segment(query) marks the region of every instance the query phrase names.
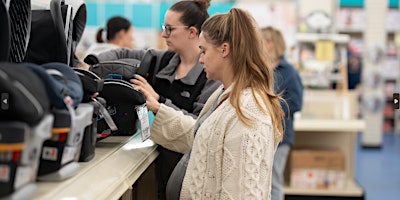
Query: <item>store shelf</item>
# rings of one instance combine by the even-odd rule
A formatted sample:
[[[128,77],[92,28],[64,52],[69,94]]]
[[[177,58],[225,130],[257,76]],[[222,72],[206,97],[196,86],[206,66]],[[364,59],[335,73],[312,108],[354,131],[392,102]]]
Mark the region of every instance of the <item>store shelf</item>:
[[[150,139],[142,143],[140,133],[133,136],[112,136],[101,141],[96,144],[95,156],[92,161],[79,163],[80,169],[76,175],[68,179],[61,182],[37,182],[38,191],[33,199],[41,200],[68,199],[90,199],[103,200],[119,199],[137,180],[140,176],[155,159],[158,155],[155,144]]]
[[[301,131],[318,132],[322,131],[335,132],[341,131],[354,132],[362,131],[365,127],[365,121],[356,119],[351,119],[347,120],[341,119],[296,119],[294,123],[294,127],[296,131]]]
[[[354,174],[355,150],[357,143],[357,133],[365,130],[366,124],[364,120],[357,118],[358,98],[356,91],[349,91],[346,95],[342,95],[333,90],[305,90],[304,97],[302,114],[298,115],[294,122],[295,138],[293,149],[301,148],[320,149],[338,149],[344,154],[344,161],[345,185],[343,189],[306,189],[294,188],[289,186],[290,180],[291,164],[289,159],[285,172],[287,185],[284,190],[288,199],[322,199],[326,198],[331,199],[364,199],[364,190],[358,185],[354,179]]]
[[[350,38],[348,35],[344,34],[329,34],[311,33],[297,33],[296,37],[297,41],[302,43],[305,42],[315,42],[321,40],[327,40],[332,41],[336,43],[342,44],[346,44],[349,42]]]

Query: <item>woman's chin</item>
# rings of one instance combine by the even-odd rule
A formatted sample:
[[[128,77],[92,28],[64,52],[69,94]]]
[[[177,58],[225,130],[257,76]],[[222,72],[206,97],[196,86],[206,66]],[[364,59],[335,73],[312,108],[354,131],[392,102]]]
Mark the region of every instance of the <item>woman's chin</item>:
[[[175,49],[176,48],[171,47],[173,46],[167,45],[167,50],[172,52],[176,52]]]

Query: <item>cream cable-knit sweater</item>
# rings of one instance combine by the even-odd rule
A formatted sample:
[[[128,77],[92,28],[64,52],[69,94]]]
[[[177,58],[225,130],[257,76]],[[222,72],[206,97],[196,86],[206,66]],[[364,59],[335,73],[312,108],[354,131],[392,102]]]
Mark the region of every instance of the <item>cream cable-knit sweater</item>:
[[[241,95],[241,104],[243,113],[254,121],[251,127],[245,126],[239,119],[234,108],[230,104],[228,99],[221,104],[203,123],[198,130],[195,139],[193,131],[195,123],[193,118],[162,104],[154,120],[151,130],[151,140],[172,150],[184,153],[193,145],[191,155],[181,190],[180,199],[191,199],[195,200],[204,199],[270,199],[272,167],[274,154],[277,146],[276,139],[279,133],[275,133],[269,115],[262,112],[258,107],[250,89],[245,89]],[[209,109],[222,91],[222,86],[210,96],[200,115],[201,116]],[[231,86],[218,98],[219,102],[230,92]],[[258,102],[262,102],[262,98],[258,98]]]

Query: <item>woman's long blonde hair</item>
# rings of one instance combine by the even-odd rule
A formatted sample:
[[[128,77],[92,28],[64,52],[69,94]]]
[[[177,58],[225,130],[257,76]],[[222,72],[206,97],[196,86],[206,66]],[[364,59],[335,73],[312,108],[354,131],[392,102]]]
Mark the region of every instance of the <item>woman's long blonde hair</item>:
[[[230,102],[235,108],[240,120],[247,125],[251,124],[250,119],[244,115],[239,105],[241,92],[247,88],[251,88],[254,98],[256,93],[261,96],[267,110],[257,101],[259,108],[265,113],[269,112],[271,116],[272,122],[280,133],[283,133],[283,127],[284,113],[281,108],[280,101],[284,101],[281,96],[274,93],[274,82],[273,67],[269,65],[265,53],[263,42],[259,28],[252,17],[244,10],[237,8],[232,8],[227,14],[218,14],[211,17],[203,24],[202,29],[205,39],[215,45],[218,46],[226,42],[231,45],[231,53],[230,57],[233,69],[234,83],[230,97]],[[280,141],[282,138],[283,134],[280,134]]]
[[[261,29],[261,33],[263,38],[266,42],[272,42],[273,44],[273,48],[269,50],[268,49],[267,55],[271,57],[272,61],[276,63],[277,62],[284,56],[286,49],[286,44],[284,38],[282,34],[279,30],[269,26]]]

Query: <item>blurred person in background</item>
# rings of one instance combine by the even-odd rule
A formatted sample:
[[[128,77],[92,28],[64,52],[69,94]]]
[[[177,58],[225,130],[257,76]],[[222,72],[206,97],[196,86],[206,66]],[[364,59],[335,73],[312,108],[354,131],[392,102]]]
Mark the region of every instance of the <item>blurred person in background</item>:
[[[133,26],[129,20],[123,17],[119,16],[114,16],[108,20],[105,28],[101,28],[97,31],[96,38],[96,43],[92,44],[87,51],[85,55],[94,54],[98,54],[112,49],[123,48],[127,48],[131,49],[134,47]]]
[[[294,113],[300,111],[302,107],[303,95],[303,85],[298,72],[293,65],[287,62],[285,58],[286,44],[281,32],[279,30],[272,27],[261,28],[261,30],[267,52],[267,56],[274,66],[275,88],[275,93],[281,93],[287,104],[287,105],[280,104],[285,113],[285,128],[283,138],[276,151],[273,166],[272,181],[271,200],[284,200],[284,195],[283,191],[284,185],[284,172],[289,153],[294,141],[294,128],[293,130]]]

